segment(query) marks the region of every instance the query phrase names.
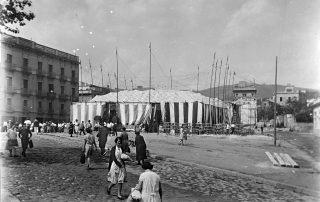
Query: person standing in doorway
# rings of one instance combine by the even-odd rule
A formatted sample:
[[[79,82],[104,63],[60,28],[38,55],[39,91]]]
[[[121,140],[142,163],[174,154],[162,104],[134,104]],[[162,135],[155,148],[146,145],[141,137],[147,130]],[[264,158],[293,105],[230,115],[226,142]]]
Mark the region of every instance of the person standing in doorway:
[[[23,126],[18,135],[21,140],[22,150],[22,156],[26,157],[26,151],[28,147],[29,142],[30,138],[31,140],[32,134],[29,128],[26,124],[23,124]]]
[[[39,129],[39,121],[36,119],[35,118],[33,125],[34,131],[36,135],[38,135]]]
[[[106,123],[105,122],[103,126],[99,128],[97,136],[98,137],[100,152],[101,155],[104,155],[105,151],[105,147],[107,140],[108,136],[108,132],[106,127]]]
[[[140,129],[137,129],[137,127],[135,132],[136,136],[135,138],[136,152],[136,159],[138,163],[136,164],[141,165],[141,160],[143,164],[144,160],[145,158],[146,160],[146,144],[144,139],[143,136],[140,135]]]

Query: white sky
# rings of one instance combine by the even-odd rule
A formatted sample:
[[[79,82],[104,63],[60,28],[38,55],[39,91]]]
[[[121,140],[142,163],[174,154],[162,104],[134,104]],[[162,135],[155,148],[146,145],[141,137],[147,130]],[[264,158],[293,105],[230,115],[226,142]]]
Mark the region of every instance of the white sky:
[[[70,53],[74,50],[80,49],[76,53],[81,59],[83,67],[83,81],[90,83],[89,59],[93,67],[94,85],[101,85],[101,76],[100,65],[102,65],[104,85],[109,84],[108,72],[111,80],[111,88],[115,87],[116,58],[115,51],[117,47],[119,56],[119,88],[125,88],[125,78],[127,87],[131,90],[132,80],[134,86],[138,85],[149,86],[149,43],[152,43],[152,87],[160,89],[170,89],[170,68],[172,69],[173,89],[197,89],[197,70],[199,65],[199,90],[209,88],[210,84],[211,68],[215,51],[217,60],[223,59],[220,85],[222,85],[226,59],[228,56],[231,72],[236,72],[235,83],[241,80],[270,84],[274,84],[275,66],[275,57],[279,56],[278,67],[278,84],[285,84],[290,83],[298,87],[320,89],[320,67],[320,0],[314,0],[167,0],[53,0],[34,1],[31,9],[36,15],[35,19],[20,29],[18,36],[33,40],[38,43]]]

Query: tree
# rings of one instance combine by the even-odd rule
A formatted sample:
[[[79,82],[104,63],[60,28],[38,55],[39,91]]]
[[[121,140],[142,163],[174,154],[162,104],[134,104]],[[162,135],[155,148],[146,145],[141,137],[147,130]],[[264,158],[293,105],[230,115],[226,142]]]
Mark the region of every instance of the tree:
[[[25,11],[25,7],[29,7],[33,4],[31,0],[5,0],[6,3],[4,3],[0,4],[0,13],[1,11],[0,25],[4,27],[7,30],[14,33],[19,33],[19,29],[17,27],[13,27],[9,26],[11,25],[15,26],[17,23],[20,27],[25,25],[25,20],[31,21],[35,17],[34,13]]]

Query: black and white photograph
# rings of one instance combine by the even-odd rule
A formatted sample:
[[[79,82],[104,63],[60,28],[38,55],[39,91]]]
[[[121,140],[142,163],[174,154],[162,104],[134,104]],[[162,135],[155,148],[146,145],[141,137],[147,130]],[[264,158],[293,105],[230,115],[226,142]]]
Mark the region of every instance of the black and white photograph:
[[[320,0],[82,0],[0,0],[0,41],[0,202],[113,202],[117,201],[134,202],[190,202],[293,201],[318,202],[320,198]]]

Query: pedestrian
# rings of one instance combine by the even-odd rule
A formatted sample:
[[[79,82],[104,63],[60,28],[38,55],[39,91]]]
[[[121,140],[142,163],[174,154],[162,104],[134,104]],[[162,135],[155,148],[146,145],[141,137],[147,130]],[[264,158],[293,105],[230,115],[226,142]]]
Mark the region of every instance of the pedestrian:
[[[74,123],[74,132],[78,137],[79,133],[79,129],[80,123],[79,124],[78,119],[76,119]]]
[[[39,129],[39,122],[36,118],[33,123],[33,128],[36,135],[38,135]]]
[[[70,137],[72,137],[74,130],[74,124],[70,121],[68,128],[68,130]]]
[[[126,129],[124,126],[122,129],[122,132],[120,136],[122,139],[122,149],[123,153],[130,153],[129,143],[128,132],[127,134]]]
[[[16,126],[14,126],[8,130],[6,136],[7,134],[8,139],[6,145],[6,150],[8,150],[10,154],[9,156],[12,157],[12,156],[14,157],[18,156],[16,154],[16,149],[18,146],[17,134],[16,130]]]
[[[263,131],[264,127],[265,126],[261,125],[261,134],[263,134]]]
[[[80,137],[83,132],[83,135],[86,135],[85,130],[85,125],[83,120],[80,124],[79,129],[80,132],[79,133]]]
[[[116,145],[112,147],[109,161],[109,165],[108,180],[110,183],[107,188],[107,193],[109,196],[111,192],[111,188],[115,185],[118,184],[118,191],[117,198],[121,200],[123,200],[124,199],[122,195],[121,196],[122,186],[124,182],[125,174],[125,164],[123,160],[121,159],[122,151],[121,147],[122,143],[122,139],[120,137],[116,137],[115,141]]]
[[[229,123],[226,123],[226,135],[229,135],[230,133],[230,127]]]
[[[87,122],[85,127],[87,132],[89,131],[92,132],[92,125],[90,120],[87,121],[89,122]]]
[[[231,125],[231,134],[234,134],[235,130],[235,124],[233,122]]]
[[[99,128],[97,136],[98,137],[100,152],[101,155],[104,155],[105,151],[105,148],[108,137],[108,132],[106,127],[106,123],[105,122],[103,126]]]
[[[91,155],[92,157],[94,146],[96,151],[97,150],[97,146],[95,140],[95,138],[91,131],[88,130],[86,136],[85,134],[83,150],[85,154],[85,158],[87,159],[87,168],[88,170],[92,169],[91,166]]]
[[[135,138],[136,152],[136,159],[138,163],[136,164],[141,165],[141,160],[143,164],[144,160],[145,158],[146,160],[146,144],[144,139],[143,136],[140,135],[140,129],[137,129],[137,127],[135,132],[136,136]]]
[[[28,147],[29,142],[32,136],[32,134],[29,128],[26,124],[23,124],[23,126],[18,135],[21,140],[22,150],[22,156],[26,157],[26,151]]]
[[[134,189],[132,190],[136,190],[141,192],[141,197],[140,202],[161,202],[162,200],[162,189],[159,175],[152,171],[153,167],[152,163],[145,161],[142,165],[142,167],[145,171],[141,174],[140,175],[138,183]],[[134,201],[131,193],[128,198],[127,202],[129,202]]]
[[[7,132],[8,128],[8,124],[5,120],[3,123],[2,133],[3,132]]]
[[[184,139],[183,134],[183,127],[180,128],[179,141],[179,145],[184,145],[183,142],[183,137]]]

